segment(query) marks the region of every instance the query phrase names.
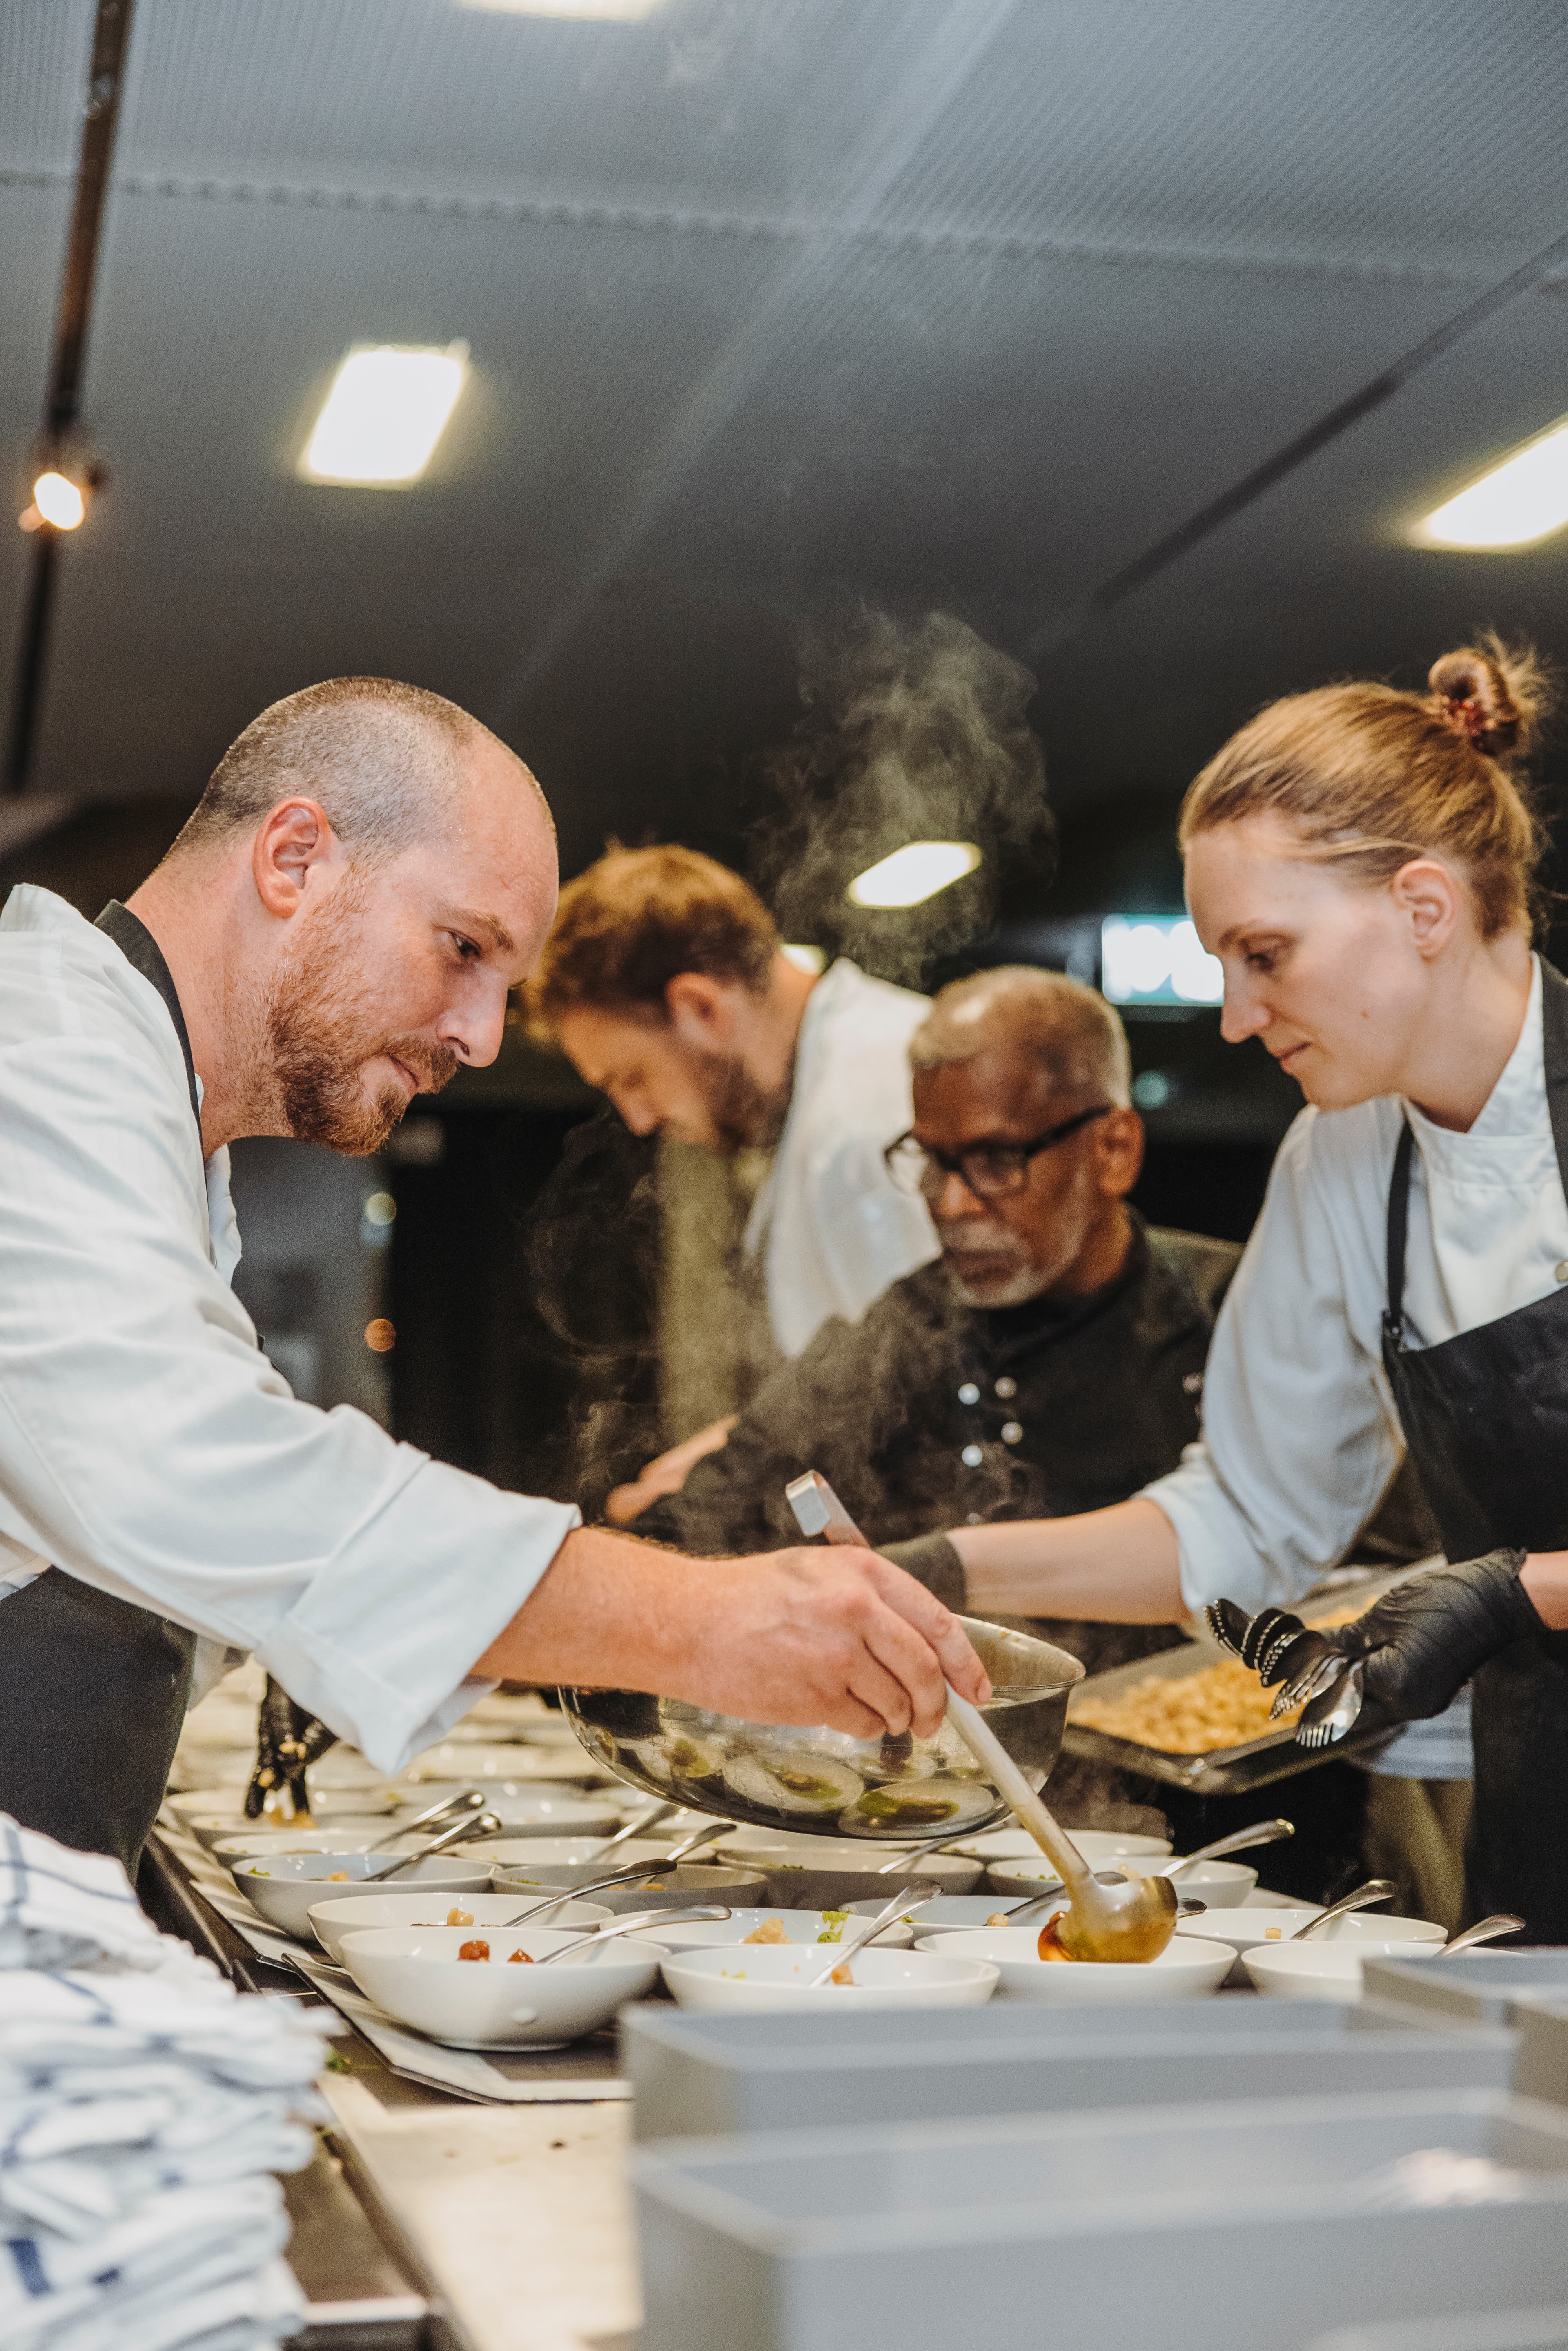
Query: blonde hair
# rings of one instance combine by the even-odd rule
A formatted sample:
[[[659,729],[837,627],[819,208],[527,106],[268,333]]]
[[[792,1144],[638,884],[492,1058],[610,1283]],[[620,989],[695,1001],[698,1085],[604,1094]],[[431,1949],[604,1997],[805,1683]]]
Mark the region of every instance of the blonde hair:
[[[1483,938],[1531,925],[1531,887],[1542,846],[1542,828],[1511,766],[1529,751],[1551,701],[1551,683],[1543,665],[1528,647],[1509,648],[1490,633],[1432,664],[1426,696],[1373,681],[1348,682],[1283,698],[1267,706],[1227,743],[1190,785],[1183,803],[1178,833],[1184,853],[1197,833],[1256,814],[1274,813],[1296,830],[1305,856],[1332,861],[1375,886],[1414,858],[1433,855],[1460,870],[1470,891]]]

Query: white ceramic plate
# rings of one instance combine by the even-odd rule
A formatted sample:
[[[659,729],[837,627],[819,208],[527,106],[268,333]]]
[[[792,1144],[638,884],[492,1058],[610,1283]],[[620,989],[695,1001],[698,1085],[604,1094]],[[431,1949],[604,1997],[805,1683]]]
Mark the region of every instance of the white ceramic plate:
[[[771,1922],[780,1922],[789,1944],[803,1944],[821,1949],[824,1960],[831,1945],[840,1941],[848,1923],[848,1915],[817,1910],[790,1910],[764,1907],[732,1907],[729,1920],[665,1925],[662,1921],[656,1929],[658,1939],[673,1951],[722,1945],[744,1945],[754,1930]],[[875,1948],[879,1949],[906,1949],[914,1940],[912,1927],[901,1920],[883,1933]],[[778,1949],[783,1946],[770,1942],[747,1948]]]
[[[340,1965],[342,1933],[381,1928],[444,1928],[450,1909],[468,1913],[472,1932],[482,1934],[506,1926],[525,1905],[517,1897],[485,1892],[449,1895],[412,1890],[406,1893],[362,1894],[347,1899],[311,1902],[307,1916],[316,1938]],[[586,1932],[608,1921],[613,1914],[597,1903],[574,1901],[564,1905],[546,1922],[552,1930]]]
[[[1071,1830],[1067,1832],[1087,1862],[1096,1868],[1123,1855],[1143,1855],[1157,1858],[1171,1855],[1171,1842],[1153,1836],[1108,1832]],[[967,1839],[955,1841],[958,1850],[976,1855],[989,1864],[1008,1860],[1024,1860],[1045,1866],[1045,1859],[1036,1840],[1024,1830],[1001,1828]]]
[[[1240,1965],[1260,1993],[1286,1998],[1354,2001],[1361,1997],[1363,1959],[1368,1956],[1424,1959],[1436,1958],[1442,1945],[1429,1942],[1367,1939],[1334,1942],[1315,1939],[1304,1945],[1265,1943],[1242,1951]]]
[[[607,2024],[619,2007],[652,1990],[665,1953],[664,1946],[643,1936],[627,1935],[548,1969],[510,1961],[509,1951],[521,1948],[536,1961],[575,1938],[568,1932],[525,1928],[497,1936],[489,1962],[458,1960],[458,1949],[476,1937],[474,1928],[382,1928],[345,1931],[340,1938],[341,1963],[368,1997],[389,2015],[449,2047],[505,2050],[561,2045]]]
[[[1037,1947],[1042,1917],[1025,1928],[950,1932],[933,1938],[933,1948],[950,1955],[991,1961],[999,1970],[1001,1998],[1054,2003],[1100,2003],[1207,1997],[1216,1991],[1228,1974],[1235,1956],[1229,1945],[1177,1935],[1155,1960],[1144,1964],[1040,1961]],[[926,1948],[925,1939],[916,1933],[916,1950]]]
[[[354,1899],[356,1881],[366,1880],[388,1857],[343,1853],[259,1855],[236,1862],[231,1872],[236,1885],[267,1924],[307,1942],[312,1938],[308,1912],[311,1902],[328,1898]],[[451,1894],[488,1889],[488,1872],[483,1865],[444,1855],[413,1864],[394,1885]],[[367,1894],[379,1890],[372,1882],[364,1887]]]
[[[785,1948],[734,1944],[690,1950],[668,1958],[664,1964],[664,1983],[684,2008],[759,2011],[807,2008],[820,2001],[857,2002],[863,2007],[949,2007],[984,2004],[996,1988],[998,1971],[992,1963],[928,1952],[874,1949],[850,1955],[853,1983],[809,1989],[805,1980],[821,1966],[828,1953],[818,1945]]]

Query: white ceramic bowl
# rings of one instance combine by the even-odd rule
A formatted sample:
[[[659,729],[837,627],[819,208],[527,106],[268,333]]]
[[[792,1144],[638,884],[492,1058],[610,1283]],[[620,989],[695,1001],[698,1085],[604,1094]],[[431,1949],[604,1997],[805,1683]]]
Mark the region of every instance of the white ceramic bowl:
[[[1053,1866],[1037,1848],[1032,1861],[1026,1858],[993,1860],[988,1865],[988,1884],[999,1892],[1037,1895],[1058,1881]],[[1158,1863],[1159,1855],[1085,1855],[1095,1873],[1141,1874],[1141,1864],[1147,1858]]]
[[[312,1902],[330,1898],[355,1899],[357,1881],[366,1880],[390,1856],[327,1852],[312,1854],[267,1855],[236,1861],[231,1873],[237,1886],[269,1926],[308,1942],[312,1938],[308,1909]],[[485,1865],[444,1855],[412,1865],[394,1884],[381,1890],[373,1881],[363,1887],[365,1894],[401,1887],[454,1894],[489,1889],[489,1874]]]
[[[274,1813],[254,1822],[246,1816],[241,1797],[233,1788],[204,1788],[167,1798],[166,1802],[177,1820],[208,1847],[217,1836],[241,1833],[258,1826],[271,1830],[284,1825]],[[312,1792],[312,1818],[303,1825],[319,1827],[343,1815],[360,1819],[391,1813],[392,1801],[389,1791],[368,1788],[350,1790],[319,1790]]]
[[[1156,1859],[1171,1855],[1171,1841],[1150,1835],[1103,1831],[1067,1830],[1067,1834],[1091,1866],[1099,1867],[1123,1855],[1144,1855]],[[954,1840],[957,1849],[994,1865],[997,1861],[1023,1860],[1045,1865],[1045,1859],[1037,1842],[1028,1832],[1016,1828],[999,1828],[968,1839]]]
[[[1228,1944],[1176,1936],[1155,1961],[1144,1964],[1040,1961],[1036,1945],[1043,1917],[1025,1928],[949,1932],[932,1938],[931,1947],[945,1954],[988,1960],[1000,1970],[1000,1998],[1054,2003],[1102,2003],[1207,1997],[1216,1991],[1229,1972],[1235,1956]],[[916,1950],[926,1948],[925,1938],[916,1933]]]
[[[1365,1939],[1336,1942],[1315,1938],[1305,1945],[1264,1944],[1244,1950],[1239,1957],[1242,1969],[1260,1993],[1284,1998],[1353,2001],[1361,1997],[1363,1959],[1368,1956],[1418,1959],[1434,1959],[1443,1947],[1434,1942]]]
[[[665,1858],[669,1846],[661,1839],[632,1840],[607,1851],[603,1836],[551,1837],[514,1836],[465,1842],[459,1849],[466,1858],[488,1860],[496,1874],[544,1884],[551,1882],[537,1876],[541,1870],[569,1868],[605,1875],[619,1868],[657,1864]]]
[[[292,1851],[304,1853],[364,1851],[388,1832],[389,1824],[384,1814],[361,1817],[344,1816],[323,1827],[309,1829],[275,1828],[264,1823],[253,1824],[210,1840],[208,1848],[225,1867],[249,1855]],[[391,1859],[398,1848],[392,1844],[382,1848],[383,1856]]]
[[[1258,1871],[1253,1867],[1225,1860],[1215,1860],[1196,1866],[1173,1881],[1181,1898],[1197,1900],[1215,1907],[1233,1907],[1240,1905],[1257,1886]]]
[[[993,1963],[935,1953],[877,1948],[850,1954],[853,1983],[809,1989],[806,1980],[821,1967],[828,1953],[817,1944],[787,1948],[733,1944],[688,1950],[666,1959],[663,1967],[666,1986],[683,2008],[757,2011],[798,2009],[821,2001],[857,2002],[863,2007],[954,2007],[983,2004],[997,1988],[998,1971]]]
[[[340,1964],[340,1938],[344,1932],[384,1928],[444,1928],[453,1907],[467,1913],[476,1934],[504,1927],[525,1905],[516,1897],[484,1892],[449,1895],[417,1891],[376,1895],[368,1891],[346,1900],[315,1901],[308,1906],[308,1919],[318,1941]],[[612,1914],[599,1904],[572,1901],[539,1924],[553,1930],[586,1932],[608,1921]]]
[[[846,1929],[848,1914],[762,1907],[732,1907],[729,1920],[657,1925],[657,1938],[673,1951],[716,1946],[743,1945],[749,1949],[783,1948],[778,1944],[747,1945],[747,1939],[755,1929],[775,1920],[782,1925],[789,1942],[820,1948],[825,1960],[831,1944],[839,1942]],[[914,1940],[913,1928],[901,1920],[879,1937],[876,1949],[907,1949]]]
[[[547,1782],[526,1784],[476,1780],[470,1782],[429,1783],[408,1792],[418,1797],[417,1811],[460,1795],[470,1786],[483,1790],[486,1809],[500,1821],[499,1836],[605,1839],[622,1824],[619,1807],[605,1799],[563,1784]]]
[[[399,1778],[399,1787],[416,1789],[426,1783],[461,1781],[465,1784],[485,1784],[492,1781],[517,1785],[532,1782],[601,1782],[610,1776],[602,1764],[587,1754],[573,1734],[570,1747],[556,1740],[537,1747],[515,1742],[444,1741],[422,1752]]]
[[[968,1893],[979,1877],[981,1864],[971,1856],[955,1854],[933,1854],[912,1858],[906,1846],[859,1838],[778,1834],[758,1830],[745,1830],[719,1841],[713,1849],[718,1858],[734,1865],[774,1871],[794,1868],[880,1873],[885,1862],[898,1864],[889,1876],[907,1875],[926,1876],[954,1894]]]
[[[1321,1906],[1311,1910],[1260,1907],[1214,1908],[1178,1923],[1177,1932],[1228,1942],[1239,1955],[1260,1946],[1281,1948],[1297,1936],[1312,1917],[1321,1915]],[[1312,1938],[1307,1949],[1346,1943],[1361,1948],[1397,1941],[1440,1947],[1447,1939],[1444,1928],[1429,1922],[1380,1917],[1368,1912],[1345,1915]]]
[[[961,1896],[938,1896],[912,1915],[911,1932],[925,1947],[936,1948],[934,1938],[956,1931],[976,1930],[984,1928],[996,1913],[1018,1907],[1027,1896],[972,1894]],[[879,1898],[853,1902],[850,1907],[852,1916],[872,1916],[883,1906]]]
[[[607,2024],[619,2007],[652,1990],[665,1953],[663,1945],[642,1935],[622,1937],[549,1968],[512,1963],[509,1951],[522,1948],[537,1961],[575,1938],[570,1933],[539,1928],[510,1930],[493,1938],[489,1962],[458,1960],[458,1949],[476,1936],[475,1928],[381,1928],[346,1931],[340,1938],[340,1962],[369,1998],[392,2018],[451,2047],[517,2049],[560,2045]]]

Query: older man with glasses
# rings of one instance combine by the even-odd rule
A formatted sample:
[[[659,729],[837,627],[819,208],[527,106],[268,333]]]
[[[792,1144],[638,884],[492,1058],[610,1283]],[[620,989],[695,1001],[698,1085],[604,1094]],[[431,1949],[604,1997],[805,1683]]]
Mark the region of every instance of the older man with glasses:
[[[1198,1431],[1203,1368],[1213,1317],[1239,1251],[1221,1241],[1148,1228],[1126,1201],[1143,1160],[1144,1128],[1130,1102],[1128,1043],[1117,1015],[1097,992],[1051,972],[1004,967],[946,987],[910,1041],[915,1123],[885,1151],[895,1184],[925,1200],[941,1243],[941,1259],[896,1281],[857,1323],[830,1321],[802,1355],[766,1382],[722,1448],[695,1466],[682,1489],[637,1519],[636,1529],[708,1553],[789,1541],[784,1483],[809,1466],[829,1477],[861,1525],[955,1608],[965,1605],[963,1568],[942,1530],[996,1520],[1092,1510],[1123,1499],[1175,1465]],[[1097,1666],[1168,1643],[1164,1628],[1074,1625],[1055,1631]]]

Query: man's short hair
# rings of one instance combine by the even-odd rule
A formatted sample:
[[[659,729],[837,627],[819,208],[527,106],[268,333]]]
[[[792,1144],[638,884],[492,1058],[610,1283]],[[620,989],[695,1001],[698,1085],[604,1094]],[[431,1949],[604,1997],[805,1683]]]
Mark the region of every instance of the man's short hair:
[[[680,846],[665,845],[636,849],[612,848],[562,889],[555,925],[526,993],[531,1021],[547,1031],[573,1007],[665,1012],[667,984],[679,974],[695,972],[761,994],[779,943],[776,926],[763,902],[739,876],[712,859]]]
[[[1130,1101],[1130,1056],[1125,1031],[1118,1014],[1098,991],[1063,975],[1030,967],[999,967],[946,986],[935,997],[930,1013],[910,1040],[910,1060],[915,1071],[969,1062],[988,1052],[1014,1052],[1034,1059],[1049,1074],[1052,1092],[1127,1106]]]
[[[279,801],[298,793],[319,801],[343,846],[358,856],[391,857],[444,825],[460,793],[465,756],[481,741],[497,739],[471,715],[434,693],[396,681],[373,677],[345,677],[325,681],[276,702],[251,722],[225,753],[170,854],[205,848],[238,830],[255,828]],[[537,793],[538,785],[520,760],[518,768]]]

